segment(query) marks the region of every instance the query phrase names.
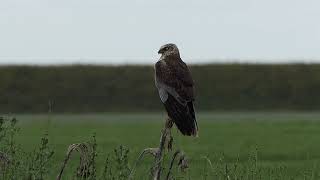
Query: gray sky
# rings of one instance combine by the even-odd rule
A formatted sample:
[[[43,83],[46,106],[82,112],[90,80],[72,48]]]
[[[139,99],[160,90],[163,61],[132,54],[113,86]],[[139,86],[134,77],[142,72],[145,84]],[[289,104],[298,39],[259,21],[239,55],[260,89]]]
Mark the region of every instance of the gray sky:
[[[126,0],[33,0],[0,0],[0,63],[31,63],[35,64],[58,63],[153,63],[158,59],[157,50],[163,43],[172,42],[177,44],[185,61],[194,63],[201,62],[214,62],[209,59],[221,59],[217,62],[244,60],[252,62],[262,62],[268,60],[267,62],[274,62],[305,59],[305,61],[320,60],[320,51],[319,47],[320,39],[320,0],[314,0],[192,0]]]

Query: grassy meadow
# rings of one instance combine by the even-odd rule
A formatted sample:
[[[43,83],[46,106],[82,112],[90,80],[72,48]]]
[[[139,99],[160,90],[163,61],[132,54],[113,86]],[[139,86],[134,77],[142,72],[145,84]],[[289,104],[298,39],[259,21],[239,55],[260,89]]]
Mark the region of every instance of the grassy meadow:
[[[314,112],[308,113],[286,112],[228,112],[220,113],[199,113],[198,120],[200,131],[198,138],[182,137],[174,127],[173,132],[174,141],[173,148],[183,150],[188,157],[189,169],[182,174],[175,165],[173,174],[175,179],[320,179],[320,146],[319,142],[320,136],[320,113]],[[128,156],[128,166],[132,168],[140,152],[146,147],[157,147],[159,143],[160,131],[163,126],[164,113],[133,113],[129,114],[123,113],[113,113],[103,114],[77,114],[9,115],[17,118],[19,130],[16,141],[25,152],[32,152],[40,143],[41,137],[48,133],[49,146],[54,152],[47,165],[48,171],[44,179],[55,179],[65,156],[69,144],[89,141],[94,133],[96,135],[97,149],[96,165],[97,180],[103,171],[106,158],[114,155],[114,149],[122,145],[129,149]],[[134,179],[148,179],[150,169],[154,159],[148,155],[137,167]],[[62,179],[72,179],[75,170],[79,162],[79,158],[75,153],[66,168]],[[173,153],[169,152],[164,162],[169,165],[169,159]]]

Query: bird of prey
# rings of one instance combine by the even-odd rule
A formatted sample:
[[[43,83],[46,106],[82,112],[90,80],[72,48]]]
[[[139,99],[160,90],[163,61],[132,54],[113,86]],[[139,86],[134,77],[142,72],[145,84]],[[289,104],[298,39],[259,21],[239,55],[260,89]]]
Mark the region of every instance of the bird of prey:
[[[187,66],[180,57],[179,50],[176,45],[170,43],[162,46],[158,52],[161,56],[159,60],[155,63],[155,84],[158,90],[161,102],[163,103],[169,117],[180,131],[183,135],[192,136],[198,136],[198,128],[196,119],[195,115],[194,104],[195,97],[194,96],[194,83],[189,70]]]

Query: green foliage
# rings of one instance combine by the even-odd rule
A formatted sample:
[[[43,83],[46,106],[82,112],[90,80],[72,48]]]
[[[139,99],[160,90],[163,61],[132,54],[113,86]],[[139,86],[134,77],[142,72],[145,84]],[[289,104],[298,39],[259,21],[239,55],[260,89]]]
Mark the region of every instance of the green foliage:
[[[113,111],[117,112],[124,111],[157,111],[162,109],[153,78],[154,71],[152,66],[94,66],[77,65],[73,66],[51,66],[47,67],[27,66],[0,66],[0,112],[5,113],[47,112],[49,108],[54,112],[104,112]],[[197,99],[197,110],[204,110],[316,110],[320,108],[320,97],[318,93],[320,89],[320,64],[287,64],[271,65],[249,64],[211,64],[209,65],[196,65],[190,66],[195,83]]]
[[[104,167],[101,179],[106,180],[124,180],[128,179],[130,171],[128,156],[129,152],[129,149],[124,146],[120,145],[119,147],[114,149],[114,154],[109,154],[106,159],[104,165]]]
[[[49,163],[54,153],[54,151],[50,148],[48,142],[49,144],[48,135],[46,134],[41,138],[41,142],[39,147],[34,152],[29,155],[29,159],[27,159],[28,167],[28,179],[32,179],[39,180],[44,179],[46,178],[49,171]]]
[[[48,145],[48,139],[46,135],[41,138],[41,142],[38,148],[31,153],[23,151],[21,147],[16,141],[16,136],[18,135],[19,129],[17,126],[17,120],[14,118],[6,118],[0,117],[0,146],[1,152],[4,158],[1,158],[1,173],[2,179],[18,180],[22,179],[35,180],[39,180],[46,179],[49,171],[49,163],[53,155],[53,151]]]
[[[171,179],[194,179],[207,180],[211,179],[224,180],[266,180],[275,179],[288,180],[301,179],[312,180],[319,179],[318,158],[318,147],[315,151],[311,148],[318,145],[319,129],[319,122],[312,121],[308,122],[261,122],[252,121],[248,122],[229,121],[225,122],[202,122],[201,136],[198,140],[187,138],[181,138],[175,133],[175,145],[183,148],[191,158],[189,160],[189,168],[183,172],[177,167],[178,158],[174,164],[173,171],[170,176]],[[17,139],[22,138],[25,142],[30,134],[21,134],[21,131],[31,129],[38,144],[38,132],[42,132],[41,122],[31,121],[32,126],[25,124],[18,128],[17,120],[13,118],[0,118],[0,146],[1,150],[0,157],[0,179],[20,180],[21,179],[32,180],[55,179],[58,168],[57,164],[61,163],[58,152],[64,155],[66,147],[64,140],[79,136],[84,137],[88,129],[92,128],[99,133],[99,138],[94,134],[85,146],[81,146],[86,153],[86,169],[81,168],[77,160],[71,158],[70,167],[75,169],[68,169],[63,175],[63,179],[83,179],[93,180],[97,179],[110,180],[127,179],[132,168],[131,164],[136,160],[136,155],[147,146],[158,143],[157,129],[159,130],[159,124],[154,125],[139,123],[122,122],[105,124],[100,121],[91,120],[84,124],[60,121],[60,126],[55,119],[51,125],[57,128],[50,131],[56,139],[55,147],[50,143],[48,134],[43,135],[38,146],[29,151],[19,144]],[[132,179],[148,179],[152,162],[145,159],[143,165],[139,166],[139,170]],[[116,141],[117,147],[103,144],[115,137],[120,137]],[[168,171],[170,159],[172,152],[167,157],[164,161],[164,172]],[[299,147],[305,144],[305,149],[300,150],[293,148],[297,143]],[[79,132],[73,131],[71,137],[65,134],[71,130],[80,130]],[[59,146],[62,142],[63,152],[59,151]],[[140,137],[139,132],[143,131],[146,135]],[[156,134],[155,137],[150,137],[149,133]],[[244,150],[237,148],[250,146]],[[305,158],[304,153],[311,154]],[[126,146],[120,145],[121,143],[125,142]],[[221,153],[218,147],[225,151]],[[108,158],[103,158],[106,153]],[[290,139],[295,141],[289,143]],[[270,117],[275,118],[275,114]],[[162,177],[165,178],[165,172]],[[272,148],[275,143],[276,147]]]
[[[10,119],[2,117],[0,117],[0,150],[3,155],[4,158],[1,159],[2,169],[1,173],[2,178],[14,180],[19,178],[22,173],[21,174],[21,169],[23,169],[22,165],[23,163],[19,157],[20,157],[21,153],[21,147],[16,143],[15,138],[19,130],[20,129],[16,127],[17,121],[15,118],[10,118]]]

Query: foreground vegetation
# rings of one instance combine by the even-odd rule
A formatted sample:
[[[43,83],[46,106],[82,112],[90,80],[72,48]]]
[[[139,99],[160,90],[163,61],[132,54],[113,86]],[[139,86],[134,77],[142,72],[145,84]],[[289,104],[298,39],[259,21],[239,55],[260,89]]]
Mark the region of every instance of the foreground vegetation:
[[[319,163],[320,157],[319,151],[320,147],[318,142],[320,135],[320,114],[316,113],[204,113],[199,115],[200,133],[200,138],[192,138],[184,137],[174,130],[174,148],[183,150],[188,158],[189,168],[183,172],[178,168],[177,161],[173,168],[172,179],[313,179],[320,179]],[[0,169],[2,179],[55,179],[59,173],[67,152],[69,145],[82,142],[88,149],[87,154],[91,163],[86,172],[87,179],[127,179],[135,164],[137,158],[142,149],[149,147],[156,147],[159,142],[159,136],[163,118],[161,114],[96,114],[74,115],[56,115],[17,115],[18,122],[7,116],[0,122],[0,150],[3,154]],[[61,179],[73,179],[84,170],[79,169],[79,155],[75,152],[71,155]],[[135,170],[134,179],[149,179],[151,168],[153,164],[153,157],[145,157]],[[169,162],[174,152],[168,153],[165,159],[165,175],[168,171]]]

